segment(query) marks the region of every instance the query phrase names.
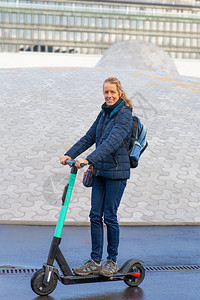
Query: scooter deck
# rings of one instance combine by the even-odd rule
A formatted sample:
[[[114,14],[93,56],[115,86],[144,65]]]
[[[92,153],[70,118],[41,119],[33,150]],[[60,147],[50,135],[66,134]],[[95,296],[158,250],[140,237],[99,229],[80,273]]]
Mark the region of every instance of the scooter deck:
[[[60,278],[59,278],[62,283],[66,285],[75,284],[87,283],[98,282],[115,281],[127,279],[133,277],[138,278],[140,277],[140,273],[137,272],[133,273],[128,273],[124,274],[119,272],[110,277],[103,276],[101,275],[92,275],[80,276],[76,275],[70,276],[60,276]]]

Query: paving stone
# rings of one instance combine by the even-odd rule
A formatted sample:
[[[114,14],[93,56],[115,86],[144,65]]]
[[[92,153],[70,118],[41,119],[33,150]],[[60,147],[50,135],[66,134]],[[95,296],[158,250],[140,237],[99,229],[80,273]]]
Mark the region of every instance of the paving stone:
[[[28,68],[15,70],[0,70],[1,89],[0,94],[1,139],[0,152],[1,169],[0,178],[0,221],[45,222],[56,222],[59,214],[63,189],[69,177],[69,168],[61,166],[59,162],[59,157],[88,130],[98,114],[103,102],[102,84],[106,77],[114,75],[120,79],[125,90],[135,104],[134,111],[148,127],[148,138],[149,146],[142,156],[138,168],[131,171],[131,176],[120,205],[118,218],[120,222],[141,223],[149,223],[200,222],[200,129],[199,115],[200,111],[200,79],[188,77],[157,74],[153,72],[125,71],[107,71],[89,68]],[[66,220],[70,222],[89,222],[90,199],[91,189],[83,188],[82,179],[84,170],[80,170],[77,179]],[[83,158],[92,151],[93,147],[82,154]]]

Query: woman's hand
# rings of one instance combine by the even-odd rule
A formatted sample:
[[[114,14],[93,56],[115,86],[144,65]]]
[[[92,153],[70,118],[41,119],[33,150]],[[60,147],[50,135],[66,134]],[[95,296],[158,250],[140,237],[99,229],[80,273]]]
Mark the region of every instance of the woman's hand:
[[[82,165],[81,167],[81,164],[88,165],[89,163],[87,159],[77,159],[76,162],[75,166],[79,169],[83,167]]]
[[[65,165],[65,161],[68,160],[72,159],[71,158],[71,157],[66,155],[66,156],[61,157],[60,159],[60,163],[64,165]]]

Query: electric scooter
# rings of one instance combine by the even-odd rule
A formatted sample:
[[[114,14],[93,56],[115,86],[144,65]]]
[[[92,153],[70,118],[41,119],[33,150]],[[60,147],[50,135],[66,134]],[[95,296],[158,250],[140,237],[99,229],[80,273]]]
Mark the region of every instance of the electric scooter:
[[[134,259],[130,259],[125,262],[118,271],[118,272],[110,277],[106,277],[101,275],[95,275],[79,276],[74,274],[70,268],[61,251],[59,246],[61,242],[61,235],[64,224],[67,211],[75,181],[77,173],[77,167],[75,166],[76,160],[66,160],[65,164],[70,166],[71,170],[68,182],[64,189],[62,199],[62,205],[59,217],[54,234],[50,248],[47,261],[42,268],[36,271],[33,275],[31,279],[31,287],[33,291],[37,294],[41,296],[46,296],[53,292],[57,285],[58,280],[62,283],[66,285],[86,283],[101,282],[115,281],[122,280],[129,286],[134,287],[139,285],[143,280],[145,276],[145,270],[142,265],[140,260]],[[58,269],[53,265],[55,260],[56,261],[63,275],[60,274]]]

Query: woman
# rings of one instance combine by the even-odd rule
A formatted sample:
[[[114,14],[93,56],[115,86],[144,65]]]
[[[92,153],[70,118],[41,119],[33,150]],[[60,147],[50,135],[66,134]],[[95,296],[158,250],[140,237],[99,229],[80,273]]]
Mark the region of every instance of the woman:
[[[127,98],[125,93],[122,88],[120,81],[114,77],[110,77],[105,80],[103,86],[103,91],[105,102],[102,106],[102,109],[94,123],[83,137],[66,152],[64,156],[60,158],[61,164],[65,164],[65,159],[74,159],[96,142],[96,149],[84,159],[78,159],[76,162],[76,167],[81,169],[81,164],[92,164],[94,168],[93,172],[94,176],[92,189],[90,217],[91,225],[91,236],[92,244],[91,259],[86,262],[83,266],[74,269],[75,274],[80,275],[99,274],[109,277],[118,272],[117,261],[119,238],[119,227],[117,219],[117,212],[126,184],[127,180],[130,176],[130,166],[128,152],[123,140],[126,140],[126,144],[130,143],[132,127],[132,111],[133,103]],[[107,228],[107,250],[108,254],[106,263],[102,267],[103,235],[103,218]]]

